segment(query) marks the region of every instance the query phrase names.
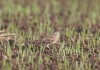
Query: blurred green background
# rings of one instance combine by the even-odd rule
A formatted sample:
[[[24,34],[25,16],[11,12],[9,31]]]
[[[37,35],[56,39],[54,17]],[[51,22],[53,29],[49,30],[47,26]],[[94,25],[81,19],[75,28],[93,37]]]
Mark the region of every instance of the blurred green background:
[[[40,0],[42,1],[38,0],[0,0],[0,14],[1,18],[3,15],[1,14],[10,13],[8,14],[22,13],[26,15],[28,15],[32,13],[33,13],[35,17],[42,15],[44,16],[46,15],[48,17],[55,16],[61,18],[58,20],[62,20],[60,21],[65,20],[66,22],[66,19],[68,23],[73,23],[78,22],[83,19],[85,18],[86,19],[90,19],[88,20],[92,23],[96,23],[97,20],[100,20],[100,0]]]
[[[100,0],[0,0],[0,30],[6,29],[8,33],[14,33],[16,38],[15,40],[14,38],[14,45],[10,46],[9,43],[4,43],[2,47],[1,49],[0,47],[0,57],[4,56],[4,59],[0,58],[0,68],[3,68],[3,70],[16,70],[26,70],[24,69],[30,70],[34,69],[35,70],[45,70],[43,69],[52,70],[91,70],[100,69],[100,21]],[[61,29],[60,36],[60,41],[58,45],[54,45],[53,49],[52,48],[53,54],[50,50],[46,49],[43,49],[44,46],[39,43],[38,40],[40,37],[42,35],[50,33],[55,27]],[[27,42],[31,42],[31,40],[37,43],[36,44],[28,44],[27,46]],[[60,46],[60,50],[54,48],[58,46],[59,48]],[[23,43],[25,44],[24,49],[23,48]]]

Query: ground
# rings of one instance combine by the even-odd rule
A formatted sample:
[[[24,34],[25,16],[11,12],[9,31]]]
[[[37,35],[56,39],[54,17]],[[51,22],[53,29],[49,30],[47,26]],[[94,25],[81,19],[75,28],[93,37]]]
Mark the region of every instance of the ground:
[[[100,12],[99,0],[96,1],[92,0],[86,0],[82,1],[78,0],[63,0],[59,1],[53,0],[27,0],[28,1],[20,0],[9,0],[8,2],[4,0],[1,0],[0,5],[0,70],[99,70],[100,68],[100,20],[100,16],[99,12]],[[60,29],[60,39],[56,44],[50,45],[50,49],[47,48],[45,43],[41,42],[42,37],[51,33],[54,28],[56,28]]]

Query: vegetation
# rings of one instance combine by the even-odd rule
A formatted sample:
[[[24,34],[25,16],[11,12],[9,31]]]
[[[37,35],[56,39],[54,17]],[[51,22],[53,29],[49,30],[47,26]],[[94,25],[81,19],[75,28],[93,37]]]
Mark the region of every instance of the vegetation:
[[[5,1],[7,0],[1,0],[0,3],[0,70],[99,70],[100,66],[100,17],[100,1],[98,0],[40,0],[12,0]],[[60,41],[56,44],[50,46],[51,50],[47,49],[45,44],[40,42],[41,37],[45,35],[45,34],[49,34],[55,27],[59,28],[61,30],[60,33]]]

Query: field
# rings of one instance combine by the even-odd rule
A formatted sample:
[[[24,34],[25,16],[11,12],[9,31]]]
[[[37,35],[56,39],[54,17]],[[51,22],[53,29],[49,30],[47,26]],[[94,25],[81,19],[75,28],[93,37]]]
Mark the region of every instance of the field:
[[[99,70],[100,68],[100,1],[98,0],[25,0],[7,0],[9,1],[4,0],[0,0],[0,70]],[[50,45],[50,49],[49,49],[45,46],[47,45],[40,41],[42,37],[49,34],[53,31],[54,28],[58,28],[60,33],[60,39],[56,44]]]

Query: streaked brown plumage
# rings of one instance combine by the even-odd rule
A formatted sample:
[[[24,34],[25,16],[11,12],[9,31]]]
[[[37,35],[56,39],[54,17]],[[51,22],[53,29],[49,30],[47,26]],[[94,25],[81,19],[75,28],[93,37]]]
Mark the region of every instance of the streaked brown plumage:
[[[58,29],[54,29],[53,33],[49,34],[51,35],[45,35],[47,36],[43,37],[42,41],[47,44],[47,47],[49,47],[49,45],[54,44],[58,41],[60,36],[59,35]]]

